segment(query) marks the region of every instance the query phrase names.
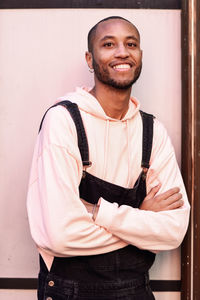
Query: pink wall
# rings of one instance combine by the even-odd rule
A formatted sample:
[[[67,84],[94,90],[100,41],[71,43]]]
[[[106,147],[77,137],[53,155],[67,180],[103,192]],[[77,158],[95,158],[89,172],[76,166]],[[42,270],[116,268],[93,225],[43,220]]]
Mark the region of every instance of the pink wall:
[[[58,97],[80,85],[92,85],[92,76],[88,71],[84,58],[84,53],[86,49],[86,38],[88,30],[99,20],[110,15],[121,15],[135,23],[141,33],[144,56],[142,76],[133,88],[133,93],[142,103],[142,109],[155,114],[166,126],[174,144],[178,160],[180,163],[181,115],[180,32],[180,10],[161,10],[83,9],[62,9],[54,10],[44,9],[40,10],[0,10],[0,94],[1,98],[0,107],[1,116],[0,120],[1,136],[0,162],[1,168],[0,179],[1,183],[0,196],[0,218],[1,222],[0,235],[5,242],[0,251],[0,277],[36,277],[37,271],[37,253],[30,237],[25,206],[28,177],[34,142],[37,134],[39,122],[45,109]],[[179,249],[174,251],[159,254],[156,263],[151,272],[151,279],[180,279],[180,266]],[[170,300],[179,299],[179,293],[170,293]],[[162,300],[169,299],[166,293],[162,293]],[[5,294],[4,299],[11,299],[11,294]],[[157,299],[161,299],[161,295],[157,294]],[[0,295],[4,293],[0,289]]]

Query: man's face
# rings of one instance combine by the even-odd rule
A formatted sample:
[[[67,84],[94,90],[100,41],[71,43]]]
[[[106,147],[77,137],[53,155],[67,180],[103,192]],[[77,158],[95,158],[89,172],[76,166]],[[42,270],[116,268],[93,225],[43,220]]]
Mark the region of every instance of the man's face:
[[[103,22],[98,25],[95,36],[93,40],[92,63],[95,75],[96,83],[99,81],[100,82],[118,89],[127,89],[131,87],[133,83],[137,80],[140,74],[142,66],[142,52],[140,48],[140,43],[139,36],[137,31],[132,24],[120,19],[115,19]]]

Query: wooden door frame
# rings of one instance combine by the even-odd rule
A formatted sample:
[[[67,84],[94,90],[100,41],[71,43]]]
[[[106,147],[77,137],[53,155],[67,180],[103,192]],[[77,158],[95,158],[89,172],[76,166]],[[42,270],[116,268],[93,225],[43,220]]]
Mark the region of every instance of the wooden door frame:
[[[200,299],[200,98],[199,100],[200,94],[200,0],[182,0],[182,84],[182,173],[191,206],[191,218],[188,232],[182,245],[181,264],[181,275],[182,281],[181,294],[182,300],[195,300]]]

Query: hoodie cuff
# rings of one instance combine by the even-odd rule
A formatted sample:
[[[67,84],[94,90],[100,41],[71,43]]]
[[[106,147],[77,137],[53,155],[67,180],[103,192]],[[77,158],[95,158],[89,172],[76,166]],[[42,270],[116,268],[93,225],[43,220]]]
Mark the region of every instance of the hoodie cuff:
[[[100,204],[97,216],[96,215],[95,224],[96,224],[107,229],[109,229],[110,226],[112,222],[112,216],[114,215],[114,211],[118,208],[118,204],[116,203],[111,203],[107,201],[102,198],[100,198],[98,204]]]

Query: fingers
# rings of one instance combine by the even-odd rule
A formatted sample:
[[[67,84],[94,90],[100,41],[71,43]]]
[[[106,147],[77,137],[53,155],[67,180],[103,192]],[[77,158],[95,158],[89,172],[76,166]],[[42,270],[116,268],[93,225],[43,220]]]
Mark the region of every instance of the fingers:
[[[174,202],[169,205],[165,210],[170,210],[177,209],[183,206],[184,202],[181,198],[180,200]]]
[[[161,210],[170,210],[175,209],[181,207],[184,203],[182,199],[182,195],[179,191],[181,190],[177,187],[175,187],[163,193],[156,197],[155,196],[155,200],[159,202],[161,201]]]
[[[178,201],[182,199],[182,194],[180,193],[175,193],[173,194],[166,199],[165,198],[166,205],[170,205],[173,204],[173,203]]]
[[[172,188],[161,194],[159,195],[163,197],[163,199],[167,199],[175,194],[179,193],[180,191],[181,190],[177,187],[173,187],[175,188]]]
[[[160,193],[160,197],[162,194],[163,198],[167,198],[166,199],[170,197],[172,195],[179,192],[181,190],[177,187],[173,187],[175,188],[172,188],[161,194]],[[156,193],[160,190],[161,184],[159,184],[157,185],[150,190],[147,196],[149,198],[151,198],[156,195]]]
[[[155,197],[155,200],[158,201],[164,201],[162,200],[168,201],[167,204],[171,204],[173,202],[178,200],[182,198],[182,194],[179,193],[180,189],[176,187],[176,188],[169,189],[169,190],[163,193],[162,193]]]
[[[147,200],[155,197],[155,196],[158,192],[160,190],[161,184],[158,184],[158,185],[152,188],[149,192],[145,198]]]
[[[150,190],[150,191],[144,200],[140,207],[140,209],[147,210],[155,211],[155,212],[167,210],[171,210],[176,209],[181,207],[184,203],[182,199],[182,194],[180,193],[180,189],[177,187],[170,189],[167,191],[161,194],[157,195],[157,194],[160,189],[161,185],[159,184]]]

